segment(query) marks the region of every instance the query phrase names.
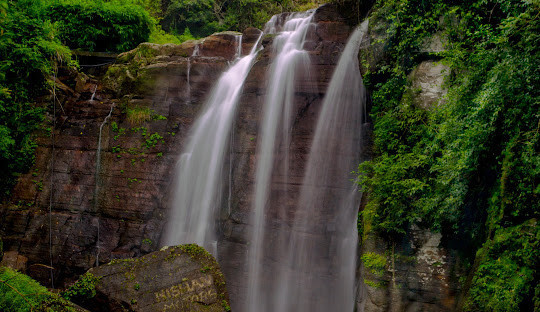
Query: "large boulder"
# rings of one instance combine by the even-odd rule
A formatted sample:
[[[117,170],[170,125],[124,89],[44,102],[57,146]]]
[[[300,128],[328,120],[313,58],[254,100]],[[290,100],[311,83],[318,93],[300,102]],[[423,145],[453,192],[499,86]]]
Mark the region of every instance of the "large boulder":
[[[225,280],[215,259],[203,248],[193,244],[170,247],[165,247],[160,250],[139,258],[116,260],[88,271],[100,280],[96,283],[96,296],[85,305],[92,311],[182,311],[212,311],[217,312],[230,310],[228,294],[225,285]]]

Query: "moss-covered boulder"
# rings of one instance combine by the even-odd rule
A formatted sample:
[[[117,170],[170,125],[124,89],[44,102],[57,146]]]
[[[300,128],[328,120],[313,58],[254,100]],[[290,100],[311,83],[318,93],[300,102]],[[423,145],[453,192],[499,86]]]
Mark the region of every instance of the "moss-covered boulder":
[[[92,269],[88,272],[97,278],[96,288],[96,296],[86,303],[87,307],[93,311],[230,311],[228,294],[225,285],[225,280],[215,259],[203,248],[193,244],[171,247],[167,247],[139,258],[115,260],[107,264]]]
[[[42,311],[67,312],[88,312],[88,311],[68,301],[57,293],[50,292],[49,290],[28,276],[7,267],[0,267],[0,310],[5,312],[12,311],[22,312],[31,311],[38,312]]]

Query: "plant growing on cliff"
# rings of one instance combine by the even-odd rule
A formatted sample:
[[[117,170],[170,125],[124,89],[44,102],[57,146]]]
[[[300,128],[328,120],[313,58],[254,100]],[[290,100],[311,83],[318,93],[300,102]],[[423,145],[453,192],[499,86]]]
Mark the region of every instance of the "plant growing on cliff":
[[[365,83],[372,92],[373,107],[375,158],[359,167],[361,184],[368,191],[370,199],[364,211],[360,214],[362,237],[373,231],[392,240],[401,240],[412,224],[444,233],[445,242],[459,247],[472,271],[463,285],[465,295],[459,306],[468,311],[507,311],[532,310],[535,303],[540,301],[532,280],[538,280],[538,243],[540,236],[535,226],[540,214],[538,179],[540,175],[539,93],[540,73],[538,2],[486,0],[469,2],[455,1],[388,0],[379,2],[371,19],[383,21],[388,30],[385,42],[385,59],[376,66],[366,68]],[[448,94],[444,103],[426,110],[411,103],[407,74],[426,57],[443,58],[453,71],[447,83]],[[429,55],[420,52],[425,40],[436,32],[447,38],[446,51]]]
[[[100,279],[92,274],[87,272],[81,276],[78,280],[61,294],[65,299],[78,303],[83,302],[87,299],[95,297],[96,293],[96,285]]]
[[[142,107],[136,106],[134,107],[130,107],[126,108],[126,118],[131,125],[134,126],[139,126],[145,122],[151,120],[151,112],[150,108],[146,107]]]
[[[42,17],[45,5],[44,1],[31,1],[27,0],[11,1],[0,0],[0,174],[0,197],[5,197],[10,191],[17,176],[27,171],[34,161],[34,152],[36,145],[33,139],[34,132],[40,129],[46,108],[35,104],[35,99],[54,87],[46,80],[53,75],[57,62],[70,62],[70,51],[57,40],[57,26]]]

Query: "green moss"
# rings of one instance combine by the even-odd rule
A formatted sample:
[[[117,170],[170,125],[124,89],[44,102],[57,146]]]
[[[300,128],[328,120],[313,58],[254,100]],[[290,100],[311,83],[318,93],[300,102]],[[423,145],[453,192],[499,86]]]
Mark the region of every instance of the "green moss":
[[[363,264],[365,268],[369,270],[369,272],[379,277],[381,277],[384,275],[386,266],[386,256],[371,252],[367,252],[362,255],[361,259]]]
[[[56,294],[50,292],[34,280],[23,274],[2,266],[0,269],[0,294],[0,311],[12,311],[16,312],[39,311],[73,312],[77,310],[73,304]]]
[[[386,287],[386,284],[382,281],[374,281],[366,279],[364,279],[364,283],[369,286],[375,288],[382,288]]]

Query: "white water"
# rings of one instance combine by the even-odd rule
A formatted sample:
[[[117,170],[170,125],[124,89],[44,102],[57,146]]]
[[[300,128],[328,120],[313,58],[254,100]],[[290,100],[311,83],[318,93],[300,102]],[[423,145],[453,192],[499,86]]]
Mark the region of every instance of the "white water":
[[[281,164],[284,175],[283,180],[287,181],[288,161],[288,151],[292,122],[291,118],[292,112],[297,73],[308,73],[310,65],[309,55],[303,49],[306,35],[311,23],[313,12],[306,12],[289,15],[283,25],[279,25],[278,16],[274,16],[267,24],[265,28],[265,33],[274,33],[278,32],[273,41],[274,61],[270,67],[267,90],[262,116],[263,116],[257,147],[257,155],[255,183],[255,198],[251,222],[253,226],[252,237],[248,251],[248,290],[245,311],[271,311],[272,295],[262,283],[264,279],[262,278],[265,237],[265,215],[271,187],[271,178],[276,159],[274,159],[275,151],[281,146],[285,151]]]
[[[284,264],[280,277],[275,311],[354,311],[356,256],[358,241],[356,224],[360,195],[352,181],[354,175],[350,174],[360,162],[362,127],[365,105],[365,91],[360,73],[357,55],[361,41],[368,28],[365,21],[351,36],[336,68],[327,91],[318,120],[304,179],[292,229],[288,237],[288,245],[279,256]]]
[[[245,81],[257,53],[258,42],[254,46],[250,54],[240,59],[226,72],[222,75],[211,93],[191,131],[188,143],[177,164],[174,200],[168,225],[165,235],[164,245],[173,245],[185,243],[195,243],[201,245],[216,255],[216,241],[214,228],[216,212],[221,203],[223,183],[223,167],[233,121],[235,117],[238,100]]]

